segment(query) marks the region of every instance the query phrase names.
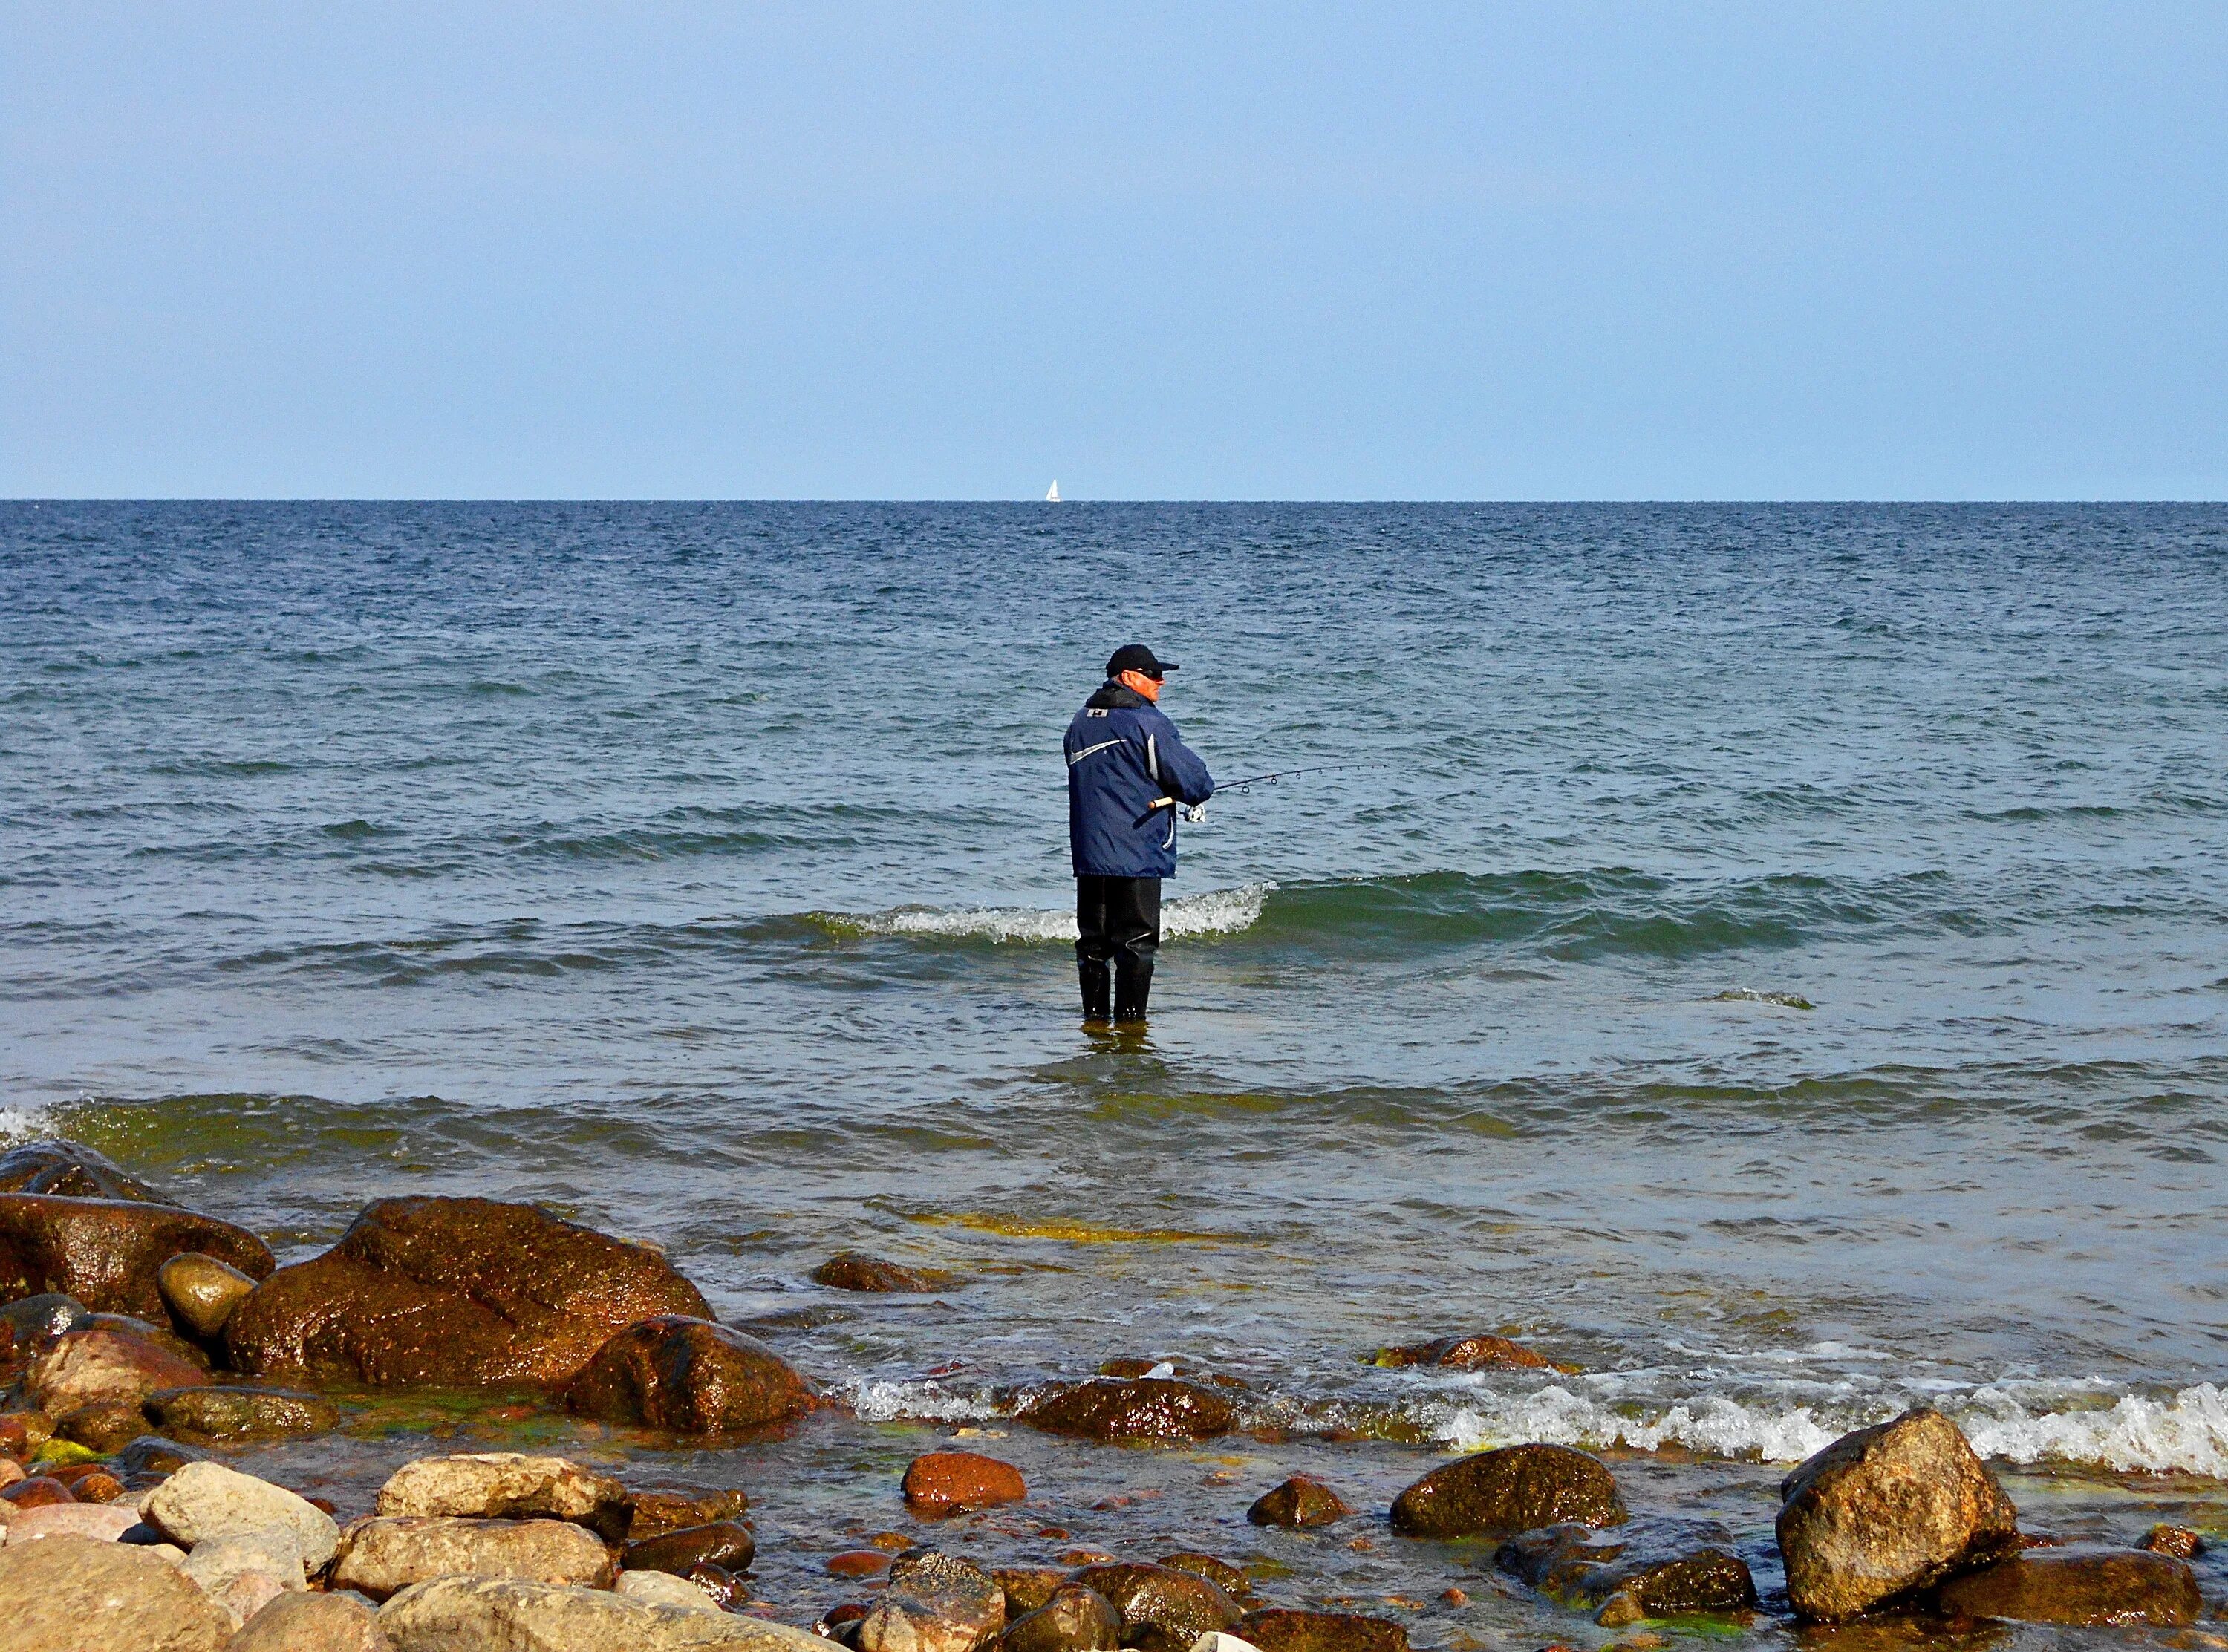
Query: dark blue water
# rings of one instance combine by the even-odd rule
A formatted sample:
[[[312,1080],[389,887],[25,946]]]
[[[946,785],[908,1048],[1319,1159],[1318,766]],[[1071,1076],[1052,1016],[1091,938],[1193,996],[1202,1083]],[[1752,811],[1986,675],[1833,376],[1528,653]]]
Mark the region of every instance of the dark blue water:
[[[325,1242],[367,1197],[418,1188],[535,1197],[664,1245],[733,1314],[822,1302],[804,1272],[847,1242],[975,1277],[938,1312],[846,1307],[791,1348],[873,1414],[995,1418],[999,1384],[1137,1351],[1206,1360],[1249,1376],[1264,1416],[1457,1444],[1529,1437],[1787,1458],[1924,1394],[2013,1460],[2228,1474],[2228,510],[2215,507],[1197,507],[20,504],[0,506],[0,1072],[12,1132],[66,1130],[297,1247]],[[1085,1036],[1073,1015],[1059,734],[1112,645],[1137,638],[1183,663],[1164,704],[1218,772],[1371,763],[1222,798],[1187,838],[1150,1037],[1120,1046]],[[1504,1326],[1585,1372],[1450,1377],[1363,1368],[1354,1355],[1390,1338]]]

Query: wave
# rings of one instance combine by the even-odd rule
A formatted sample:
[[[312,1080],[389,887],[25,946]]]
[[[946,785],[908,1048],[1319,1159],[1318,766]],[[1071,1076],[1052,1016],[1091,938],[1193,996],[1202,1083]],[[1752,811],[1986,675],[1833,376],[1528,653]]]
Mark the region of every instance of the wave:
[[[900,935],[1008,942],[1072,943],[1078,933],[1074,913],[1067,908],[986,907],[948,909],[917,906],[871,915],[816,913],[805,915],[834,934],[859,935]],[[1258,883],[1180,897],[1163,905],[1162,915],[1163,936],[1205,936],[1238,934],[1257,924],[1275,883]]]

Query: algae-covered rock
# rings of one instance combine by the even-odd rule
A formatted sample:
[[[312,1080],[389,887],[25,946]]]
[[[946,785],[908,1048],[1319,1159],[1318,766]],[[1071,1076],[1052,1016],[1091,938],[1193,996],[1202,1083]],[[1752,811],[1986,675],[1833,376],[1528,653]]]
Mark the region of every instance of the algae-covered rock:
[[[1624,1504],[1610,1471],[1597,1459],[1569,1446],[1524,1444],[1466,1457],[1432,1471],[1402,1492],[1392,1506],[1393,1529],[1409,1535],[1448,1538],[1476,1535],[1504,1535],[1568,1521],[1595,1528],[1618,1524],[1627,1518]]]
[[[1408,1652],[1409,1642],[1405,1629],[1394,1621],[1367,1615],[1271,1608],[1249,1613],[1235,1628],[1238,1637],[1264,1652]]]
[[[2091,1627],[2142,1625],[2183,1628],[2196,1622],[2204,1606],[2193,1570],[2183,1560],[2148,1551],[2069,1548],[2025,1553],[1955,1578],[1934,1591],[1933,1604],[1944,1616]]]
[[[204,1386],[161,1390],[148,1396],[144,1405],[145,1415],[169,1435],[189,1441],[268,1439],[323,1432],[339,1426],[340,1406],[321,1395],[295,1389]]]
[[[531,1205],[472,1198],[410,1197],[379,1201],[363,1209],[333,1249],[309,1261],[277,1271],[234,1310],[224,1331],[235,1368],[259,1375],[290,1375],[375,1385],[560,1385],[570,1381],[618,1330],[660,1313],[708,1314],[703,1298],[657,1251],[600,1234]]]
[[[2016,1510],[1954,1423],[1932,1409],[1920,1406],[1891,1421],[1846,1435],[1800,1465],[1784,1480],[1777,1534],[1786,1568],[1789,1601],[1799,1616],[1819,1621],[1840,1621],[2001,1557],[2017,1547]]]
[[[649,1319],[619,1331],[600,1348],[565,1391],[566,1406],[577,1413],[695,1434],[717,1433],[784,1420],[806,1413],[818,1403],[815,1391],[802,1375],[764,1344],[739,1331],[695,1317],[674,1315]]]
[[[1105,1440],[1154,1438],[1207,1438],[1226,1433],[1237,1425],[1234,1409],[1224,1396],[1189,1382],[1168,1378],[1098,1379],[1048,1385],[1024,1395],[1015,1412],[1016,1419],[1047,1432]]]
[[[50,1293],[66,1294],[95,1312],[112,1312],[164,1322],[169,1314],[158,1285],[159,1269],[172,1257],[189,1250],[208,1253],[259,1279],[271,1272],[276,1262],[264,1242],[241,1228],[175,1207],[137,1201],[26,1193],[0,1193],[0,1300]]]
[[[1628,1522],[1605,1534],[1571,1522],[1525,1533],[1503,1544],[1495,1556],[1498,1566],[1570,1605],[1594,1609],[1619,1595],[1629,1597],[1643,1617],[1737,1611],[1754,1607],[1757,1598],[1749,1568],[1735,1552],[1731,1534],[1713,1521],[1644,1519]]]

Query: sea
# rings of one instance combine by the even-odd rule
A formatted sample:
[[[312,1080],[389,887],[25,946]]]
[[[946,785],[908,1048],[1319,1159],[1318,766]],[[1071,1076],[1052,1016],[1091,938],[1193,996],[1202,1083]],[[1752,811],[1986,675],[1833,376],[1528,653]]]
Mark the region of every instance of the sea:
[[[9,1140],[65,1134],[298,1259],[329,1245],[367,1201],[410,1192],[522,1199],[649,1241],[849,1408],[797,1433],[714,1450],[372,1396],[351,1432],[259,1457],[346,1501],[429,1438],[545,1438],[673,1481],[752,1486],[771,1609],[802,1623],[842,1594],[813,1557],[896,1522],[895,1475],[924,1440],[989,1438],[1028,1470],[1042,1506],[967,1540],[1004,1558],[1177,1543],[1258,1566],[1272,1595],[1397,1616],[1422,1646],[1522,1646],[1600,1630],[1495,1579],[1489,1555],[1390,1535],[1391,1492],[1452,1453],[1526,1440],[1602,1451],[1645,1506],[1724,1521],[1771,1598],[1777,1477],[1841,1433],[1924,1402],[1954,1417],[2042,1530],[2124,1542],[2155,1519],[2228,1527],[2228,507],[2206,505],[1529,505],[18,502],[0,503],[0,1125]],[[1226,792],[1182,831],[1149,1030],[1116,1038],[1079,1023],[1060,735],[1115,646],[1136,640],[1178,663],[1162,704],[1220,780],[1307,770]],[[1034,1436],[1010,1416],[1015,1390],[1121,1357],[1233,1381],[1246,1432],[1200,1446],[1088,1447]],[[1249,1528],[1245,1503],[1291,1469],[1323,1474],[1363,1512],[1329,1538]],[[1557,1366],[1472,1374],[1373,1363],[1381,1347],[1485,1330],[1518,1337]],[[810,1270],[847,1247],[952,1276],[938,1292],[869,1298],[816,1286]]]

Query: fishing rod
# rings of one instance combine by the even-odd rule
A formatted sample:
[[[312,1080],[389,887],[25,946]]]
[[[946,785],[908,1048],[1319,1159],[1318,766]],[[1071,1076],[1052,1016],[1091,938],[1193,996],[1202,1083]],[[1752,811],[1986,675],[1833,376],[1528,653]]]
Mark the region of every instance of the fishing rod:
[[[1305,766],[1258,775],[1216,785],[1213,795],[1219,797],[1225,793],[1258,784],[1273,784],[1284,779],[1302,775],[1386,766],[1380,761]],[[1164,797],[1151,803],[1147,809],[1147,815],[1159,809],[1177,806],[1177,799]]]

